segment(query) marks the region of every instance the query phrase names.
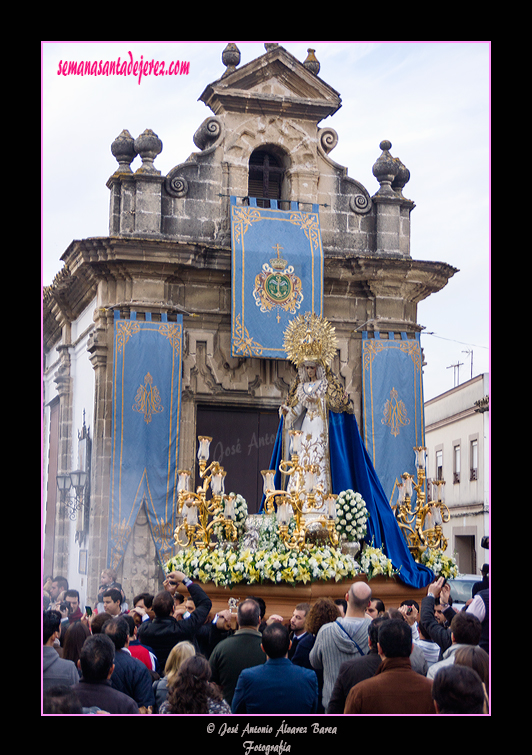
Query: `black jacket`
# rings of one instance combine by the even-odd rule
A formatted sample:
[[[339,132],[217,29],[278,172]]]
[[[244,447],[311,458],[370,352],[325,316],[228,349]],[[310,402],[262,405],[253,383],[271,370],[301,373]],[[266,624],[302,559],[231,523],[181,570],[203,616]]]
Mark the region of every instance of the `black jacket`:
[[[161,671],[163,674],[167,658],[174,645],[182,641],[189,641],[195,643],[195,637],[207,618],[213,603],[200,586],[192,583],[187,588],[196,607],[189,617],[178,621],[172,616],[161,618],[155,618],[151,621],[143,622],[139,628],[137,637],[141,643],[150,647],[157,657]]]

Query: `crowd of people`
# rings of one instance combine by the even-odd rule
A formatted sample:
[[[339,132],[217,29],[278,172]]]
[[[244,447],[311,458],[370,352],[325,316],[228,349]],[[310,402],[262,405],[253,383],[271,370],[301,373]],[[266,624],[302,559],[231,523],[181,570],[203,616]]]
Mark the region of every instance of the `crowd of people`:
[[[489,590],[485,581],[462,610],[453,609],[449,585],[441,578],[430,585],[420,605],[411,599],[388,611],[366,582],[354,582],[342,600],[319,598],[312,604],[297,603],[289,620],[275,614],[269,615],[263,599],[250,595],[238,603],[236,615],[228,609],[212,615],[212,603],[204,589],[181,572],[170,573],[158,594],[139,593],[129,603],[113,571],[105,570],[94,611],[81,611],[79,593],[62,577],[46,579],[43,592],[43,714],[375,714],[485,714],[489,712]]]

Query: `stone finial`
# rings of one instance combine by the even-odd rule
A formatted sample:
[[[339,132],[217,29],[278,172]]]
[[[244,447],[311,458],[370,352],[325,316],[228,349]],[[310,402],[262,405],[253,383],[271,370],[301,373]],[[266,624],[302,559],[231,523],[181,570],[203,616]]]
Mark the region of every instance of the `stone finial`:
[[[153,165],[155,157],[162,152],[162,142],[156,134],[150,129],[146,129],[134,142],[134,147],[137,153],[141,156],[142,164],[137,173],[146,173],[161,174]]]
[[[308,54],[303,64],[305,68],[315,75],[319,74],[320,68],[320,64],[315,55],[315,50],[310,48],[307,49]]]
[[[267,52],[268,52],[278,47],[279,45],[279,43],[264,43],[264,47]]]
[[[227,70],[224,72],[223,76],[226,76],[235,71],[240,62],[241,56],[239,49],[235,43],[228,43],[226,47],[222,53],[222,61],[225,66]]]
[[[116,173],[132,173],[130,165],[136,156],[138,151],[135,148],[135,141],[128,130],[124,129],[112,143],[111,147],[111,151],[113,155],[119,163]]]
[[[376,195],[380,196],[395,196],[394,192],[392,188],[392,184],[400,170],[399,163],[392,156],[389,151],[392,145],[389,140],[382,140],[379,146],[382,151],[382,153],[373,166],[372,170],[373,174],[380,183],[380,188]]]
[[[395,159],[399,166],[399,170],[392,183],[392,189],[396,192],[398,196],[403,197],[402,191],[404,187],[410,179],[410,171],[406,167],[397,157]]]

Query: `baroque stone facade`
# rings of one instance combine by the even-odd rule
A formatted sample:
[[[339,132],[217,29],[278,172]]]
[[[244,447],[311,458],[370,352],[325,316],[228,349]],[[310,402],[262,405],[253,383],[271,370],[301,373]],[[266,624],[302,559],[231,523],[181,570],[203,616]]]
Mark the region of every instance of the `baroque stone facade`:
[[[94,601],[99,575],[106,562],[109,486],[114,310],[150,312],[153,318],[183,314],[185,331],[180,449],[180,466],[195,468],[197,407],[275,411],[293,379],[293,369],[287,361],[232,357],[230,340],[231,280],[230,195],[245,203],[248,196],[275,190],[277,200],[320,205],[320,221],[325,259],[324,314],[336,328],[339,346],[334,368],[342,377],[361,421],[361,330],[418,332],[417,303],[443,287],[456,270],[445,263],[417,261],[410,256],[410,216],[415,204],[403,194],[410,172],[391,152],[391,142],[381,140],[373,170],[380,187],[373,196],[329,156],[338,140],[335,130],[318,125],[341,107],[341,96],[318,76],[314,54],[301,63],[279,45],[267,44],[264,55],[239,68],[239,51],[229,44],[222,56],[227,71],[205,89],[200,98],[212,111],[193,136],[198,150],[164,176],[155,167],[165,139],[149,130],[135,138],[125,129],[110,145],[119,166],[107,182],[110,193],[109,236],[73,241],[63,255],[64,268],[44,294],[44,354],[55,354],[44,371],[49,381],[55,380],[61,408],[59,427],[59,469],[67,466],[73,444],[70,365],[72,324],[89,308],[93,311],[86,348],[94,373],[91,484],[91,512],[86,543],[88,558],[87,599]],[[140,578],[121,575],[127,593],[157,587],[153,552],[141,521],[132,542]],[[64,568],[66,534],[61,534],[62,513],[57,506],[53,569]],[[271,180],[258,190],[252,180],[252,167],[259,161]],[[48,495],[47,506],[56,506]]]

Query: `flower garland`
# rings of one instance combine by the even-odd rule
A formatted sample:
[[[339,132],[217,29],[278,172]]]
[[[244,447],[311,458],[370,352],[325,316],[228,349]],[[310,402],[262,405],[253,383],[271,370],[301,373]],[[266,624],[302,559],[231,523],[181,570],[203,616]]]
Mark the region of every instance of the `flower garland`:
[[[318,580],[332,580],[339,581],[358,575],[361,570],[357,563],[349,556],[329,547],[315,547],[310,550],[299,551],[263,549],[252,551],[248,548],[236,551],[230,547],[219,547],[211,551],[206,549],[201,551],[186,549],[174,556],[166,565],[168,571],[181,571],[191,578],[203,583],[212,582],[217,585],[231,587],[242,582],[249,584],[266,582],[294,584],[312,582]]]
[[[369,517],[369,513],[364,500],[360,493],[355,493],[353,490],[349,489],[340,493],[336,501],[336,530],[343,540],[350,542],[359,542],[364,539],[367,533],[367,521]]]
[[[432,570],[437,578],[441,577],[452,578],[458,576],[458,568],[455,559],[449,556],[445,556],[443,552],[439,549],[432,549],[428,548],[421,554],[421,562],[426,566]]]

